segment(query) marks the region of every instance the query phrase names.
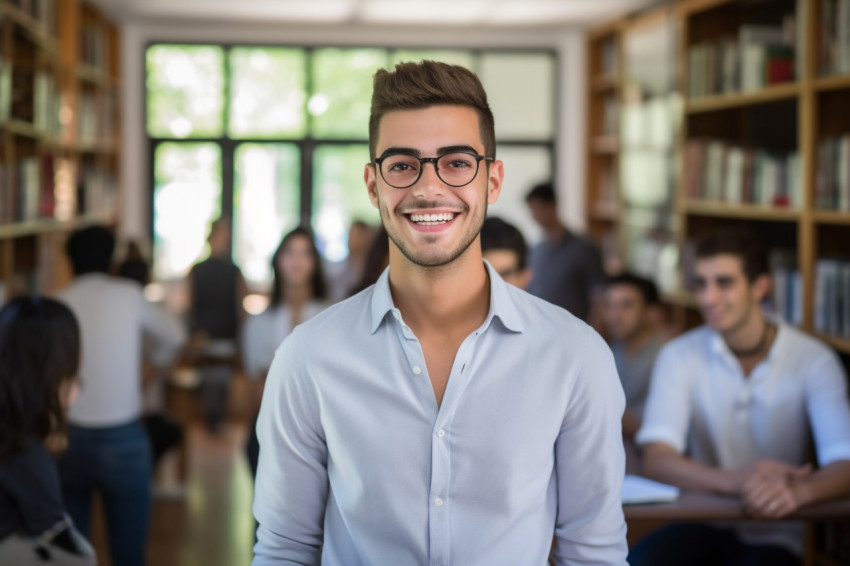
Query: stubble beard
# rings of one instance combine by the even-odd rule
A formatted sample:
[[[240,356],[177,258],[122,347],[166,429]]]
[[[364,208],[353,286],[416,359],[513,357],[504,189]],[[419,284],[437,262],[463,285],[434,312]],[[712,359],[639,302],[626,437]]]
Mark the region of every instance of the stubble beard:
[[[487,205],[485,200],[483,213],[479,219],[473,218],[474,228],[461,242],[457,247],[444,253],[438,252],[430,253],[426,252],[418,253],[409,246],[401,236],[401,232],[392,224],[390,214],[384,203],[380,203],[379,212],[384,226],[390,239],[408,261],[417,266],[425,268],[435,268],[447,266],[456,260],[466,251],[479,235],[486,217]],[[397,214],[398,218],[406,219],[404,214]],[[435,240],[438,236],[431,236]]]

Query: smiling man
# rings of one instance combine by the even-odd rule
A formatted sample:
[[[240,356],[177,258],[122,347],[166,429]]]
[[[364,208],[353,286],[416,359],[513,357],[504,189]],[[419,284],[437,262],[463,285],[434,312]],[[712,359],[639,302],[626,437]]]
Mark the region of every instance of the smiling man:
[[[804,505],[850,493],[850,410],[845,373],[835,353],[816,339],[763,313],[759,305],[771,288],[765,251],[751,232],[727,230],[707,235],[697,246],[696,298],[706,324],[681,336],[662,349],[655,364],[643,422],[636,441],[644,447],[644,474],[687,489],[712,491],[739,497],[746,511],[761,522],[749,522],[736,527],[724,525],[679,524],[656,531],[633,549],[628,562],[633,566],[675,564],[684,566],[703,565],[799,566],[802,543],[802,524],[766,522],[787,516]],[[810,430],[814,439],[819,469],[813,472],[807,461]]]
[[[620,429],[624,400],[609,349],[592,329],[565,311],[506,284],[483,260],[479,235],[488,205],[496,201],[502,186],[503,164],[495,158],[494,120],[478,77],[464,68],[426,61],[418,64],[406,63],[376,74],[370,123],[370,158],[363,178],[390,238],[390,264],[375,285],[296,328],[282,344],[269,371],[258,427],[261,448],[254,511],[259,524],[254,564],[529,566],[545,565],[555,536],[554,563],[625,566],[625,526],[620,500],[624,461]]]

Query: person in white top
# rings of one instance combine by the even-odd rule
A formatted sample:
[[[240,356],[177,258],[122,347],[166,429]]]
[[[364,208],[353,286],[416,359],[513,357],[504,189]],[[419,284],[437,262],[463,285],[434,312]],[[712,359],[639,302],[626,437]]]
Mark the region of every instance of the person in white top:
[[[141,286],[134,282],[108,275],[115,243],[114,237],[103,227],[95,226],[75,232],[67,241],[67,250],[76,278],[57,295],[71,308],[80,323],[82,362],[79,375],[81,387],[79,397],[69,412],[68,448],[58,462],[64,500],[69,513],[84,535],[88,537],[92,498],[95,492],[99,493],[105,509],[108,540],[112,564],[124,566],[144,566],[150,501],[151,454],[147,436],[141,421],[142,407],[141,361],[143,337],[148,337],[150,344],[157,349],[156,360],[165,360],[178,351],[185,339],[185,332],[177,320],[144,299]]]
[[[633,566],[666,564],[757,565],[798,565],[802,546],[801,526],[793,522],[775,523],[805,505],[850,494],[850,413],[845,372],[834,352],[816,339],[763,313],[759,305],[771,288],[764,246],[749,232],[727,230],[707,235],[697,246],[696,298],[706,324],[677,338],[661,350],[653,372],[649,396],[637,442],[643,446],[643,472],[651,478],[687,489],[705,490],[739,497],[746,512],[756,520],[736,525],[674,525],[651,534],[632,549],[628,562]],[[814,438],[818,469],[809,464],[809,430]]]
[[[254,421],[246,448],[253,475],[256,476],[259,448],[256,432],[256,416],[259,410],[267,372],[281,343],[290,333],[295,326],[321,312],[327,305],[327,287],[318,250],[311,232],[304,227],[298,227],[285,235],[272,257],[273,287],[269,306],[264,312],[249,317],[245,322],[242,341],[243,361],[246,375],[253,383],[252,392]]]

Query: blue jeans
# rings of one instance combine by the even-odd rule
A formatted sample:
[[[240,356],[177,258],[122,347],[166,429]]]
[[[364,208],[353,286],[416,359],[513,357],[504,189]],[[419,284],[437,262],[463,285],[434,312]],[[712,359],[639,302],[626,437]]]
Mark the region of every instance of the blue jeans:
[[[733,530],[699,524],[684,523],[665,526],[651,533],[637,543],[629,552],[628,563],[632,566],[800,566],[801,560],[783,548],[772,546],[762,546],[748,545],[740,542]]]
[[[58,463],[65,505],[78,529],[89,539],[92,499],[95,492],[99,493],[104,507],[109,550],[113,566],[144,566],[151,502],[151,451],[147,435],[140,420],[129,424],[112,427],[96,428],[69,426],[68,448]]]

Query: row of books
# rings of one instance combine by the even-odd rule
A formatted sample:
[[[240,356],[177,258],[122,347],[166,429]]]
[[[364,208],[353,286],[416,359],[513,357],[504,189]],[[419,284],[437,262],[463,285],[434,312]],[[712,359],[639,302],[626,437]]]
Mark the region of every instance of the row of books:
[[[737,37],[727,37],[691,46],[688,51],[688,94],[690,98],[719,94],[757,90],[769,85],[792,81],[801,74],[799,68],[802,64],[802,51],[795,48],[797,33],[797,20],[793,13],[785,16],[783,25],[744,25],[739,28]]]
[[[92,213],[112,210],[116,204],[117,180],[114,173],[91,165],[85,166],[75,174],[65,161],[49,153],[24,157],[12,165],[0,163],[0,223],[22,222],[42,218],[66,219],[78,214]]]
[[[777,207],[800,207],[802,198],[801,157],[797,151],[772,151],[733,144],[721,140],[705,139],[692,139],[687,142],[685,153],[685,193],[688,199],[741,204],[754,204]]]
[[[843,136],[823,139],[818,143],[817,158],[817,171],[815,188],[814,205],[817,209],[846,211],[850,211],[850,133]]]
[[[6,60],[0,63],[0,119],[12,119],[29,123],[36,129],[47,134],[58,134],[61,128],[60,119],[61,95],[57,87],[56,79],[53,74],[45,70],[33,70],[26,67],[14,67]]]
[[[819,63],[821,73],[826,75],[845,74],[850,74],[850,0],[820,0],[821,13],[819,35]]]
[[[815,267],[814,324],[814,331],[850,338],[850,260],[841,258],[822,258],[817,261]]]

